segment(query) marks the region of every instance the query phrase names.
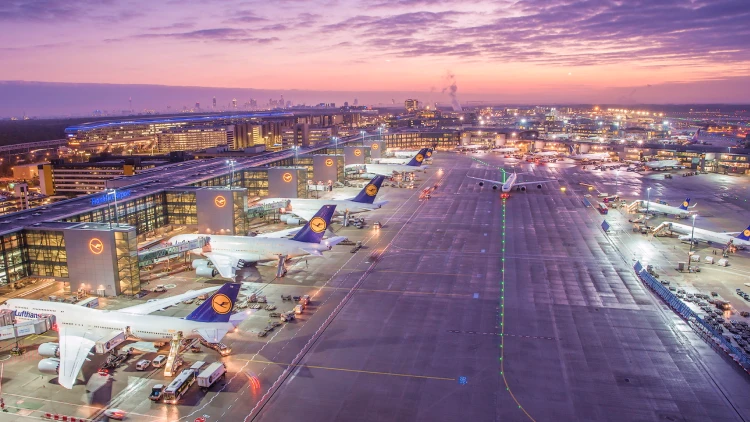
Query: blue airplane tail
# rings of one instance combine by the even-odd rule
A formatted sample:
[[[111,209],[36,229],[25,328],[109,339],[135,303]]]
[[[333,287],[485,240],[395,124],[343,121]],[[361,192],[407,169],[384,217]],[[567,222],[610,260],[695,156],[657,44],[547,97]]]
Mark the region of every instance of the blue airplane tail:
[[[334,214],[336,206],[334,205],[324,205],[292,239],[296,241],[308,243],[320,243],[322,240],[326,230],[330,224],[332,218]]]
[[[572,145],[568,145],[569,152],[571,155],[574,154],[574,149]]]
[[[684,202],[679,206],[679,209],[684,210],[688,210],[688,209],[690,202],[690,198],[686,198]]]
[[[433,148],[428,148],[425,154],[426,158],[431,158],[434,150]]]
[[[750,226],[748,226],[744,231],[739,233],[736,237],[736,238],[747,241],[750,240]]]
[[[405,165],[409,166],[413,166],[417,167],[421,165],[424,160],[425,159],[428,148],[423,148]]]
[[[698,142],[698,139],[701,129],[698,129],[693,136],[691,140],[691,141],[696,142]]]
[[[231,312],[235,303],[241,287],[241,283],[226,283],[202,304],[188,315],[184,318],[187,320],[201,322],[229,322],[232,313]]]
[[[385,176],[380,175],[373,178],[361,191],[357,196],[352,199],[353,202],[364,203],[370,204],[374,203],[375,198],[385,178]]]

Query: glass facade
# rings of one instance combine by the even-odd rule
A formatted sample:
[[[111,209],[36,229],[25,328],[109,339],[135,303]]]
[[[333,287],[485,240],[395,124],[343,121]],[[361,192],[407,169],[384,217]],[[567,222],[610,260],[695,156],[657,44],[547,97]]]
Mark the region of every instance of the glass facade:
[[[400,132],[382,135],[387,148],[413,149],[420,148],[431,147],[435,146],[439,150],[451,150],[460,144],[460,135],[459,131],[448,130],[448,131],[414,132]]]
[[[196,192],[166,192],[166,209],[168,216],[169,224],[188,225],[198,225],[197,210]]]
[[[25,237],[21,231],[10,233],[0,236],[3,257],[0,261],[0,284],[5,285],[16,282],[30,275],[30,268],[25,241]]]
[[[81,213],[61,221],[67,222],[88,222],[113,223],[117,222],[135,227],[139,235],[152,231],[167,224],[167,219],[165,199],[165,193],[161,192],[146,196],[125,201],[118,201],[116,205],[113,201],[105,208],[101,208]]]
[[[64,235],[63,231],[43,230],[28,230],[26,233],[26,240],[31,274],[38,276],[43,276],[61,278],[68,278],[68,269]]]
[[[240,191],[232,191],[233,201],[233,210],[234,232],[235,235],[243,236],[247,234],[247,212],[248,208],[246,196]]]
[[[115,242],[117,273],[117,282],[119,286],[120,293],[132,296],[140,291],[140,283],[137,250],[137,237],[135,229],[125,231],[114,231]]]

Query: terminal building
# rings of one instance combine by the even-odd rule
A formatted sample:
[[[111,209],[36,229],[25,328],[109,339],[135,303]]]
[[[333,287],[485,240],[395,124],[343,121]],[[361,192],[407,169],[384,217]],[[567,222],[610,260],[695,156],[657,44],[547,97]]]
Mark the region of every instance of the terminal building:
[[[361,136],[338,140],[338,150],[330,143],[293,151],[288,150],[235,158],[230,167],[224,158],[202,159],[170,164],[133,174],[107,178],[108,191],[78,197],[57,202],[50,206],[22,211],[0,217],[0,290],[12,289],[26,278],[49,279],[64,283],[66,292],[84,290],[92,294],[109,296],[137,294],[141,289],[140,268],[154,260],[146,254],[139,254],[138,245],[168,226],[185,226],[189,230],[209,236],[213,234],[245,235],[248,231],[247,221],[253,209],[248,209],[248,203],[263,197],[307,197],[312,177],[332,179],[342,172],[344,167],[342,150],[346,144],[359,141]],[[175,250],[185,251],[203,245],[174,245]]]

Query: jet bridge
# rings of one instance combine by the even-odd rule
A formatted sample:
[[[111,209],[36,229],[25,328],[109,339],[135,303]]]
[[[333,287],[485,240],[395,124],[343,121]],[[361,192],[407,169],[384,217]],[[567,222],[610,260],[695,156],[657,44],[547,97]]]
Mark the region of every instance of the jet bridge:
[[[664,222],[651,230],[652,234],[655,235],[668,231],[671,233],[672,223],[670,222]]]

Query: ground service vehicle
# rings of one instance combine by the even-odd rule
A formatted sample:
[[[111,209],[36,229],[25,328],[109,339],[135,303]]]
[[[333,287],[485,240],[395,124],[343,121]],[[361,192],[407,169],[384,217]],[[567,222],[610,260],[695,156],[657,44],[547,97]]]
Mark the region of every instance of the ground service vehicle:
[[[600,214],[604,215],[608,214],[608,208],[606,204],[602,203],[598,203],[596,207]]]
[[[144,360],[140,360],[136,365],[136,369],[139,371],[142,371],[147,369],[151,363],[151,361],[146,359],[142,359]]]
[[[149,394],[149,399],[155,402],[161,400],[163,393],[165,388],[163,384],[157,384],[152,387],[152,390],[150,396]]]
[[[226,366],[221,362],[214,362],[207,367],[199,374],[197,378],[198,386],[201,387],[202,391],[206,392],[217,380],[226,376]]]
[[[166,363],[167,357],[164,355],[159,355],[153,360],[152,365],[157,368],[163,367],[162,366]]]
[[[191,369],[185,369],[168,385],[163,394],[163,399],[166,404],[177,404],[182,397],[196,380],[195,372]]]

